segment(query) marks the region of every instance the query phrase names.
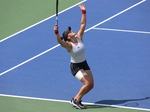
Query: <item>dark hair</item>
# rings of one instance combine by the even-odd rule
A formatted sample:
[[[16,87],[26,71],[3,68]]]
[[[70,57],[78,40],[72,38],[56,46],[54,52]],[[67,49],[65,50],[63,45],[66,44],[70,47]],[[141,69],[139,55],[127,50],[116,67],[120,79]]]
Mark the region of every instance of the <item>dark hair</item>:
[[[62,35],[64,40],[67,41],[69,41],[68,36],[69,32],[70,34],[71,28],[72,27],[67,27],[69,28],[65,31],[64,31]]]

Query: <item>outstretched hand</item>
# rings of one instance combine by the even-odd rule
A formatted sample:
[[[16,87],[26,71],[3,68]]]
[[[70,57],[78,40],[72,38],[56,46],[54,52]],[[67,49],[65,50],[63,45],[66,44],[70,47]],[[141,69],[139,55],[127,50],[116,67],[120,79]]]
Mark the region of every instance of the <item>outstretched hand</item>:
[[[86,4],[80,4],[79,6],[80,10],[86,10],[85,5]]]

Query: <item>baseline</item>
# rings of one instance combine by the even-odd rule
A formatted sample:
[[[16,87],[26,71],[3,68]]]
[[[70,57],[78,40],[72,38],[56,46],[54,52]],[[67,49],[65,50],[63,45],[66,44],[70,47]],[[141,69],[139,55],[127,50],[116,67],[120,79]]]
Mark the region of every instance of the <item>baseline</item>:
[[[20,96],[10,95],[4,94],[0,94],[0,96],[9,97],[15,98],[28,99],[35,100],[48,101],[62,102],[69,103],[70,101],[63,100],[51,99],[40,98],[32,97]],[[83,104],[90,105],[94,105],[108,107],[122,108],[127,109],[141,110],[146,111],[150,111],[150,109],[138,108],[129,107],[123,106],[109,105],[101,104],[97,104],[93,103],[83,102]]]

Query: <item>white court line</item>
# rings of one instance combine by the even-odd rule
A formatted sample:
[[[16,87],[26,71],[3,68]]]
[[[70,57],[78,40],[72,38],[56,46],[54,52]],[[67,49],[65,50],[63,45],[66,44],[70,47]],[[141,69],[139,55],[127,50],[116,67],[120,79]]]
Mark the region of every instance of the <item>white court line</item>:
[[[98,30],[102,30],[111,31],[115,31],[126,32],[135,33],[139,33],[150,34],[150,32],[140,31],[127,30],[115,29],[103,28],[94,28],[92,29]]]
[[[0,72],[0,76],[1,76],[10,71],[14,69],[19,67],[20,66],[21,66],[26,63],[44,54],[48,52],[49,50],[50,52],[52,48],[53,49],[61,45],[59,45],[59,44],[55,46],[37,55],[19,64],[1,73]],[[117,16],[125,12],[138,5],[146,1],[147,0],[141,0],[143,1],[139,2],[136,4],[118,13],[113,16],[112,16],[109,18],[91,27],[84,31],[87,32],[92,29],[98,26],[99,25],[104,23],[110,20],[111,19],[112,19]]]
[[[0,94],[0,96],[7,97],[17,98],[24,99],[37,100],[45,101],[49,101],[62,102],[68,103],[71,101],[63,100],[52,99],[40,98],[32,97],[20,96],[12,95]],[[150,111],[150,109],[141,108],[137,108],[122,106],[113,105],[99,104],[91,103],[83,102],[83,104],[92,105],[102,106],[111,107],[115,107],[119,108],[130,109],[139,110]]]
[[[143,0],[139,2],[134,5],[133,5],[130,7],[116,14],[105,20],[99,23],[92,27],[87,30],[87,31],[92,29],[110,20],[114,18],[127,11],[137,6],[146,1],[147,0]]]
[[[0,41],[1,42],[2,42],[16,35],[29,29],[45,21],[47,21],[47,20],[52,18],[56,16],[55,14],[39,22],[28,27],[18,32],[7,37],[1,40]],[[60,14],[78,5],[88,0],[84,0],[80,2],[62,11],[57,14]]]
[[[59,46],[61,45],[59,44],[55,46],[37,55],[19,64],[1,73],[0,76],[14,69],[19,67],[20,66],[21,66],[30,61],[48,52],[58,47]]]

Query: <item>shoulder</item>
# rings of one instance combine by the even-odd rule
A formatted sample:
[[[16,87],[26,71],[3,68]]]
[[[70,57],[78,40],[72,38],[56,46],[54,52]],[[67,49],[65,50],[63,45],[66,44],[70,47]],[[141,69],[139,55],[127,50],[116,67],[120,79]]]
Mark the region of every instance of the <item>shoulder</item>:
[[[82,36],[77,34],[76,38],[81,41],[83,41],[83,40]]]
[[[71,42],[67,41],[66,42],[67,46],[65,47],[68,52],[71,52],[72,48],[72,46]]]

